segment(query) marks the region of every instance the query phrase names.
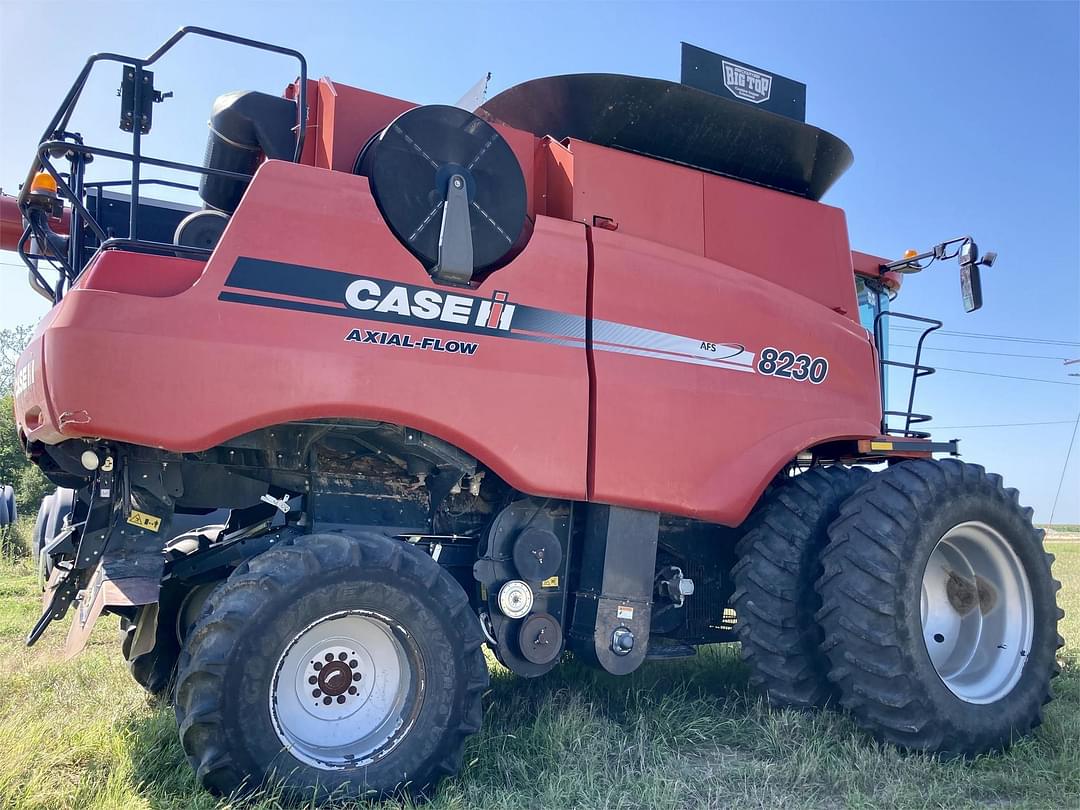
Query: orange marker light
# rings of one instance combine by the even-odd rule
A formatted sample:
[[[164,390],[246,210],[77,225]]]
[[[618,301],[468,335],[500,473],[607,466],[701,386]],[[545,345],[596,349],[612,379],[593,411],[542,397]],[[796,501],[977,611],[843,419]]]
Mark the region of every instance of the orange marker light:
[[[913,258],[918,255],[918,251],[914,249],[907,249],[903,255],[903,259],[909,259]]]
[[[46,194],[52,196],[57,196],[57,180],[48,171],[39,171],[35,175],[31,183],[30,193],[35,194]]]

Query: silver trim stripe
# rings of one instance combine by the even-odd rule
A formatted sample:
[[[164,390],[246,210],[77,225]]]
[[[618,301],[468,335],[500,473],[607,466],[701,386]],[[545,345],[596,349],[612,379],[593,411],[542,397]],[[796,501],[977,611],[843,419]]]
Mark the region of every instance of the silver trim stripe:
[[[719,343],[603,319],[593,318],[592,323],[593,350],[635,355],[655,359],[754,373],[755,354],[739,344]],[[514,321],[514,334],[526,337],[522,332],[533,333],[528,339],[583,348],[585,343],[586,321],[584,317],[519,304]]]
[[[636,353],[663,359],[674,359],[679,361],[727,367],[742,371],[753,371],[755,354],[747,351],[743,345],[719,343],[594,318],[593,323],[594,348],[611,351],[619,351],[623,348],[639,349]],[[611,344],[610,349],[601,344]]]

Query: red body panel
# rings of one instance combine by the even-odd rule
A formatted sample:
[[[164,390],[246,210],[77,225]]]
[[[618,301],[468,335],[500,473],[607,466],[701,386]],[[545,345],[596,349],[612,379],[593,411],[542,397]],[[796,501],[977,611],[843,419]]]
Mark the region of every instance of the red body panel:
[[[106,252],[53,312],[53,318],[23,361],[42,350],[50,378],[48,414],[28,438],[51,443],[73,436],[97,436],[180,451],[202,450],[249,430],[286,421],[329,417],[385,420],[425,430],[476,456],[516,488],[556,497],[584,499],[588,420],[588,378],[585,350],[541,343],[489,340],[472,357],[411,353],[345,342],[351,320],[220,302],[218,296],[236,258],[245,254],[423,285],[426,273],[385,228],[364,178],[281,162],[268,162],[262,166],[203,275],[192,287],[168,299],[88,289],[86,283],[105,274],[104,264],[138,260],[143,273],[153,273],[159,258]],[[475,293],[481,296],[496,288],[512,290],[511,298],[584,316],[588,272],[584,229],[579,225],[540,217],[529,245],[516,260]],[[20,414],[45,393],[37,387],[17,401]],[[458,337],[432,328],[431,334]]]
[[[754,275],[772,281],[790,291],[857,320],[857,307],[845,216],[842,210],[820,203],[722,177],[708,175],[704,177],[705,233],[705,256],[738,268],[751,269]]]
[[[632,235],[699,255],[704,255],[705,231],[703,200],[703,172],[674,165],[572,139],[568,145],[573,157],[573,218],[591,225],[595,216],[612,219],[619,233]]]
[[[84,272],[79,281],[78,289],[120,292],[139,296],[170,297],[190,288],[201,276],[205,268],[205,262],[182,258],[166,256],[155,256],[152,269],[146,267],[146,255],[142,254],[112,251],[105,254]]]
[[[473,455],[514,487],[532,494],[611,503],[735,524],[743,520],[769,480],[799,453],[823,442],[877,437],[881,412],[874,348],[857,318],[851,253],[842,211],[793,196],[579,141],[562,144],[500,127],[522,166],[536,225],[524,251],[474,289],[438,287],[383,223],[365,179],[350,172],[365,140],[411,104],[322,80],[312,91],[309,146],[301,165],[270,161],[261,166],[208,263],[114,251],[103,253],[41,325],[16,372],[16,418],[30,440],[51,444],[73,437],[99,437],[179,451],[201,451],[249,431],[289,421],[322,418],[383,420],[430,432]],[[417,293],[469,310],[458,322],[449,309],[418,315]],[[435,346],[472,346],[466,354],[416,345],[425,337]],[[406,302],[393,303],[391,291],[401,285]]]
[[[325,78],[318,83],[316,94],[309,92],[309,96],[317,99],[315,107],[309,111],[309,120],[316,120],[317,137],[315,144],[314,165],[343,172],[352,172],[357,157],[369,138],[386,127],[389,122],[416,104],[339,84]]]
[[[770,479],[802,450],[829,439],[877,435],[881,407],[875,382],[876,365],[866,331],[851,320],[782,287],[721,264],[632,237],[596,230],[592,234],[595,261],[592,309],[593,318],[648,325],[653,329],[694,338],[696,343],[739,344],[759,355],[765,346],[829,359],[829,374],[820,385],[707,365],[665,361],[606,351],[594,351],[595,385],[594,451],[591,495],[594,500],[699,517],[730,525],[741,523]]]
[[[572,139],[567,148],[548,143],[547,180],[556,212],[566,210],[567,193],[551,175],[569,177],[570,218],[593,226],[595,217],[604,217],[621,234],[626,234],[718,261],[773,282],[854,319],[856,308],[851,255],[843,211],[820,203],[731,179]]]

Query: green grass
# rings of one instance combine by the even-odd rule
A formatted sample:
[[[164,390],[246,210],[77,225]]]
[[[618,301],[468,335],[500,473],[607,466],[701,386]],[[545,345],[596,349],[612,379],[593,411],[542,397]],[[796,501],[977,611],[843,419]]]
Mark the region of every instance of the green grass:
[[[8,559],[24,557],[30,554],[31,537],[36,519],[28,516],[21,516],[15,524],[0,528],[0,559]]]
[[[429,808],[698,808],[981,807],[1072,808],[1080,802],[1080,543],[1048,543],[1058,557],[1054,574],[1065,583],[1059,598],[1068,615],[1061,630],[1070,642],[1063,652],[1064,673],[1055,683],[1057,700],[1047,708],[1045,724],[1033,738],[1022,740],[1005,755],[986,756],[968,764],[905,754],[867,740],[844,715],[828,712],[813,715],[766,710],[747,684],[747,675],[732,645],[715,646],[686,663],[650,664],[629,678],[615,679],[571,663],[536,681],[518,680],[494,665],[484,729],[468,745],[462,776],[446,782]],[[28,562],[0,563],[0,808],[15,810],[70,808],[108,808],[168,810],[239,807],[269,810],[279,806],[273,795],[245,803],[220,802],[199,789],[178,745],[171,710],[149,702],[129,677],[116,647],[114,622],[103,620],[85,654],[69,663],[61,660],[63,633],[56,628],[33,650],[22,648],[22,636],[38,614],[38,595]]]

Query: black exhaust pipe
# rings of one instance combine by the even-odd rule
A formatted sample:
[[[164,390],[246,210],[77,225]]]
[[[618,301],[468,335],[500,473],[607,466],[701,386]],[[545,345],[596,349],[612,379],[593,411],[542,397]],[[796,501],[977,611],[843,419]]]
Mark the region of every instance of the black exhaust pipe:
[[[292,160],[295,151],[297,111],[295,101],[255,91],[236,91],[219,96],[214,102],[209,123],[210,132],[208,137],[203,166],[252,176],[263,158]],[[199,195],[208,206],[230,214],[235,210],[250,181],[209,175],[204,175],[200,182]]]

